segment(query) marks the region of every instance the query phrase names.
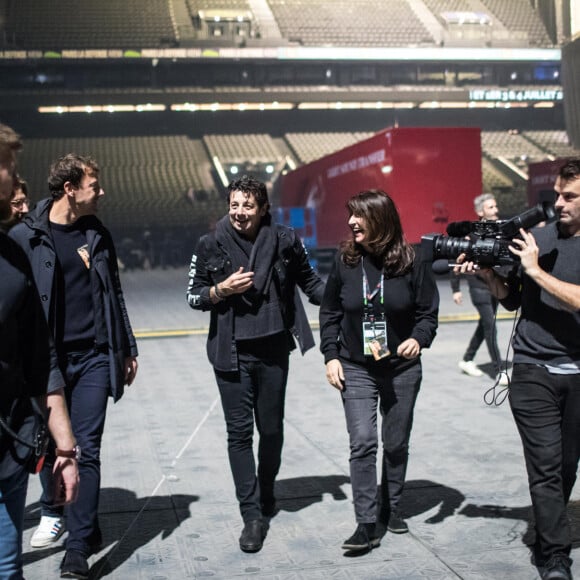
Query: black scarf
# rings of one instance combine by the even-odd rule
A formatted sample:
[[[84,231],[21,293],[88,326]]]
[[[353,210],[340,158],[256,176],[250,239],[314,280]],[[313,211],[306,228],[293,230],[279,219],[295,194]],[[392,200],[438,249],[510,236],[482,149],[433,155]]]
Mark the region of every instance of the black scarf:
[[[253,243],[241,236],[233,227],[228,216],[224,216],[217,224],[216,233],[217,240],[225,246],[230,254],[234,271],[237,271],[241,266],[246,271],[254,271],[253,287],[242,296],[246,301],[254,302],[269,294],[274,262],[277,254],[278,246],[277,234],[271,223],[271,216],[268,212],[262,220],[256,238]]]
[[[232,261],[233,270],[237,271],[241,266],[246,271],[254,271],[253,287],[239,296],[232,301],[235,319],[235,335],[237,340],[253,339],[274,334],[284,330],[284,326],[277,288],[272,283],[274,265],[278,252],[278,239],[275,227],[273,227],[270,214],[266,214],[261,222],[256,239],[252,242],[240,235],[232,226],[228,214],[218,221],[216,228],[216,240],[225,247]]]

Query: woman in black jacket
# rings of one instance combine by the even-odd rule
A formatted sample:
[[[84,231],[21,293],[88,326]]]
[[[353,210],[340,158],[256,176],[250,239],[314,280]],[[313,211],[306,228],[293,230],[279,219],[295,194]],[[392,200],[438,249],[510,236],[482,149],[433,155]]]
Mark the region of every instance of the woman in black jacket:
[[[350,469],[357,526],[354,534],[341,545],[345,550],[366,550],[379,546],[381,536],[376,529],[378,513],[376,455],[378,446],[377,425],[377,406],[380,400],[383,450],[380,517],[392,532],[401,533],[408,531],[407,525],[396,510],[403,490],[408,457],[408,448],[414,408],[422,377],[420,357],[421,349],[429,347],[436,333],[439,298],[430,264],[419,260],[404,237],[399,215],[391,198],[384,191],[370,190],[354,196],[347,204],[352,237],[341,245],[328,280],[320,312],[321,349],[325,360],[327,378],[330,384],[341,392],[350,440]]]
[[[255,552],[261,549],[265,531],[261,516],[271,517],[275,512],[274,482],[280,467],[283,441],[284,402],[288,372],[289,352],[295,348],[295,339],[303,353],[315,344],[297,289],[298,285],[314,304],[320,304],[325,286],[310,265],[302,242],[290,228],[272,222],[265,184],[245,176],[228,186],[229,213],[217,223],[216,231],[201,238],[192,259],[187,296],[191,308],[211,311],[207,348],[208,357],[214,368],[227,426],[229,458],[244,526],[239,542],[242,551]],[[253,451],[254,421],[260,435],[257,471]]]

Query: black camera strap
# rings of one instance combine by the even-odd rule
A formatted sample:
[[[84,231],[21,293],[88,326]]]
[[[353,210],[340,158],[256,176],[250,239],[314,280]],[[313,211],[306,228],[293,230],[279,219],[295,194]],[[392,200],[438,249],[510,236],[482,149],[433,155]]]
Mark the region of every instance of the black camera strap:
[[[49,436],[45,416],[34,396],[30,399],[34,415],[38,425],[32,440],[28,441],[20,437],[12,428],[8,419],[0,415],[0,429],[4,430],[12,439],[32,450],[37,458],[44,455],[48,442]]]

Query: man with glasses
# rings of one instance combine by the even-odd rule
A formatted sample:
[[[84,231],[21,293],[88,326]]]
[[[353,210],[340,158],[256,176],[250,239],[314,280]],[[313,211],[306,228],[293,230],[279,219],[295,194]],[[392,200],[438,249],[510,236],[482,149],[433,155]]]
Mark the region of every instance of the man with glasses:
[[[12,197],[10,201],[10,207],[11,211],[9,217],[1,222],[2,227],[6,232],[15,225],[21,222],[24,217],[28,212],[30,208],[30,201],[28,197],[28,184],[17,175],[14,175],[14,187]]]

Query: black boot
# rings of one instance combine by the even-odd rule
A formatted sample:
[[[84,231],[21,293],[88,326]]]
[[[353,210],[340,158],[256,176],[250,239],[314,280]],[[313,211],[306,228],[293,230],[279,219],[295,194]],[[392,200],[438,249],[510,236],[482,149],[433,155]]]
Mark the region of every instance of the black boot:
[[[343,542],[342,549],[349,550],[370,550],[380,545],[380,538],[376,535],[374,523],[360,523],[357,527],[353,535]]]
[[[240,549],[245,552],[257,552],[262,548],[264,536],[264,531],[262,521],[261,519],[249,521],[245,524],[239,540]]]

